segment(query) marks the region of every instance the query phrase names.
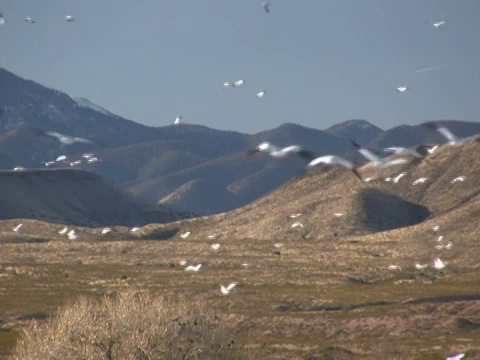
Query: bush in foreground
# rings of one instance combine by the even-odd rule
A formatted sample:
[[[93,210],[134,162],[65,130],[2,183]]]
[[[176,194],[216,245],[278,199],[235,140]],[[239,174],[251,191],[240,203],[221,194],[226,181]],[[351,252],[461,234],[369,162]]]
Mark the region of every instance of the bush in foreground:
[[[104,297],[100,301],[85,297],[60,309],[55,316],[44,322],[33,322],[24,332],[23,336],[19,341],[13,355],[13,359],[31,360],[36,359],[126,359],[234,359],[243,358],[238,347],[234,345],[233,330],[215,320],[215,316],[208,310],[204,304],[177,299],[173,300],[162,297],[156,297],[146,292],[126,291],[112,297]]]

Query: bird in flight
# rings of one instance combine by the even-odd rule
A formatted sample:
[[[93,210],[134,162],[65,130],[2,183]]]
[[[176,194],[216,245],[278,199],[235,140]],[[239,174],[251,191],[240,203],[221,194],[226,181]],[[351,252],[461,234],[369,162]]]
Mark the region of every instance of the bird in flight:
[[[74,17],[70,15],[66,15],[68,16],[65,16],[65,21],[68,22],[72,22],[74,21]]]
[[[406,85],[402,86],[396,88],[398,92],[403,93],[410,89],[410,87]]]
[[[407,160],[403,158],[400,158],[389,160],[382,158],[371,151],[363,147],[351,139],[349,139],[350,143],[356,148],[358,152],[368,160],[372,164],[378,166],[384,167],[388,167],[394,165],[402,164],[407,162]]]
[[[73,137],[50,131],[45,133],[46,135],[54,137],[58,140],[59,140],[62,145],[71,145],[77,142],[82,143],[93,143],[93,141],[86,139],[78,137]]]
[[[265,1],[265,2],[262,3],[262,6],[266,13],[269,14],[270,12],[270,5],[269,3]]]
[[[34,24],[35,22],[35,20],[34,19],[30,17],[26,17],[24,20],[24,21]]]
[[[349,169],[361,180],[363,181],[362,177],[361,176],[358,172],[354,164],[351,162],[339,156],[333,155],[327,155],[325,156],[321,156],[314,159],[307,164],[307,167],[313,167],[319,164],[335,165],[339,165]]]
[[[268,142],[263,142],[256,147],[247,151],[247,155],[252,155],[261,152],[268,152],[270,156],[278,158],[284,157],[291,153],[295,153],[300,157],[307,163],[311,162],[315,156],[312,152],[308,151],[297,145],[293,145],[282,148]]]
[[[226,288],[223,284],[220,284],[220,287],[222,294],[227,295],[230,293],[237,284],[236,282],[232,282],[234,283],[230,283]]]
[[[476,139],[480,136],[478,134],[464,138],[461,138],[453,134],[452,131],[447,128],[447,127],[440,124],[434,121],[430,122],[428,122],[423,124],[423,126],[427,128],[432,130],[436,130],[438,132],[443,135],[450,145],[461,144],[465,142],[466,141]]]
[[[4,25],[6,21],[2,13],[0,13],[0,25]]]

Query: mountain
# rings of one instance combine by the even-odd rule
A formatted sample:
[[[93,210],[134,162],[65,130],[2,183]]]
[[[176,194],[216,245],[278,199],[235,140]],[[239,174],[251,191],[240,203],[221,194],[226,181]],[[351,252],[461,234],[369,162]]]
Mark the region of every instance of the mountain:
[[[34,219],[54,223],[94,227],[110,225],[139,226],[151,223],[162,223],[177,220],[192,216],[189,214],[170,210],[164,207],[153,206],[111,186],[103,179],[94,173],[78,170],[34,170],[13,172],[9,171],[0,171],[0,219]]]
[[[355,119],[351,120],[348,120],[332,126],[326,129],[325,132],[341,137],[349,138],[360,144],[365,144],[370,142],[374,140],[384,133],[384,130],[381,129],[365,120],[360,120]]]
[[[265,240],[330,239],[359,235],[382,233],[386,231],[408,231],[424,235],[436,224],[461,236],[471,236],[478,232],[478,220],[480,216],[480,182],[476,181],[480,176],[480,159],[477,155],[480,148],[480,141],[471,141],[463,145],[442,145],[425,161],[414,161],[395,168],[385,168],[377,172],[377,178],[369,182],[361,182],[349,171],[338,167],[309,172],[292,180],[275,191],[243,207],[226,213],[169,224],[148,226],[152,237],[156,233],[172,234],[176,231],[191,231],[192,238],[205,239],[214,231],[217,240],[229,238]],[[386,182],[385,177],[397,176],[401,171],[407,174],[396,183]],[[422,177],[428,178],[424,184],[413,185],[414,181]],[[371,171],[368,165],[359,170],[364,174]],[[459,176],[465,176],[465,181],[451,182]],[[295,222],[300,222],[303,226],[291,227]],[[289,216],[296,213],[303,214],[295,218]]]

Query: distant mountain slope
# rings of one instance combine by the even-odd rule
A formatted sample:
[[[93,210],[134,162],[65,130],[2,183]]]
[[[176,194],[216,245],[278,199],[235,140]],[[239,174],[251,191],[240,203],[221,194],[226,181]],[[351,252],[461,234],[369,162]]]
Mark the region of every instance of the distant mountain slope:
[[[223,238],[241,238],[281,240],[294,239],[331,239],[347,236],[374,233],[413,226],[414,231],[420,234],[427,232],[432,233],[431,227],[438,224],[441,228],[456,229],[462,234],[471,234],[480,232],[480,181],[480,159],[477,154],[480,149],[480,141],[472,141],[462,145],[443,145],[425,161],[414,161],[396,168],[383,169],[377,172],[378,178],[369,182],[360,182],[350,171],[339,168],[325,169],[305,174],[291,181],[272,193],[242,208],[222,214],[174,223],[178,231],[192,231],[191,236],[203,239],[214,229],[219,242]],[[407,172],[397,183],[384,181],[385,177],[397,176],[401,172]],[[149,226],[151,232],[166,231],[171,225]],[[421,177],[427,177],[426,183],[413,185],[414,181]],[[464,181],[451,182],[459,176],[465,176]],[[372,170],[366,167],[360,170],[365,173]],[[295,218],[289,216],[296,213],[303,214]],[[291,227],[295,222],[299,222],[301,226]]]
[[[374,140],[384,133],[384,130],[381,129],[365,120],[357,120],[355,119],[342,122],[325,129],[325,132],[341,137],[349,138],[355,141],[360,144],[365,144],[370,142]]]
[[[169,222],[190,216],[189,214],[172,211],[164,207],[157,207],[145,203],[124,192],[114,188],[94,173],[76,170],[33,170],[21,172],[0,171],[0,219],[9,219],[20,218],[41,220],[56,223],[87,226],[120,225],[131,226],[138,226],[154,222]]]

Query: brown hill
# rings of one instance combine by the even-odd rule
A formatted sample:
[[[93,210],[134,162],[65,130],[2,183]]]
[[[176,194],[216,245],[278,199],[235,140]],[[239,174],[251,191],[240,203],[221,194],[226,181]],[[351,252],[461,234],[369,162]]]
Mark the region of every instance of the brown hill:
[[[226,238],[279,239],[329,239],[350,235],[371,234],[387,230],[404,228],[400,231],[431,231],[432,224],[438,221],[440,225],[454,228],[462,234],[469,234],[480,229],[480,211],[478,207],[480,200],[480,182],[476,181],[480,176],[480,161],[476,155],[480,147],[479,142],[473,141],[462,145],[442,145],[426,160],[420,162],[413,160],[404,166],[380,170],[366,166],[361,169],[363,176],[377,176],[373,181],[361,182],[349,171],[341,168],[324,169],[308,173],[293,180],[276,191],[244,207],[227,213],[160,226],[154,225],[149,226],[152,232],[174,226],[180,231],[192,231],[191,237],[205,238],[209,234],[216,233],[218,239]],[[386,177],[393,177],[402,172],[407,172],[397,183],[384,181]],[[423,184],[413,185],[413,181],[425,176],[428,180]],[[451,182],[460,175],[465,176],[465,181]],[[298,220],[304,227],[291,227]],[[295,213],[303,214],[295,219],[288,217]],[[343,216],[334,216],[340,212]],[[415,224],[419,226],[408,227]]]
[[[122,191],[115,188],[110,185],[98,175],[87,171],[59,169],[55,170],[34,170],[14,172],[10,171],[0,171],[0,219],[33,219],[56,223],[87,226],[117,225],[136,226],[154,222],[159,222],[163,223],[185,218],[186,214],[147,204]]]

